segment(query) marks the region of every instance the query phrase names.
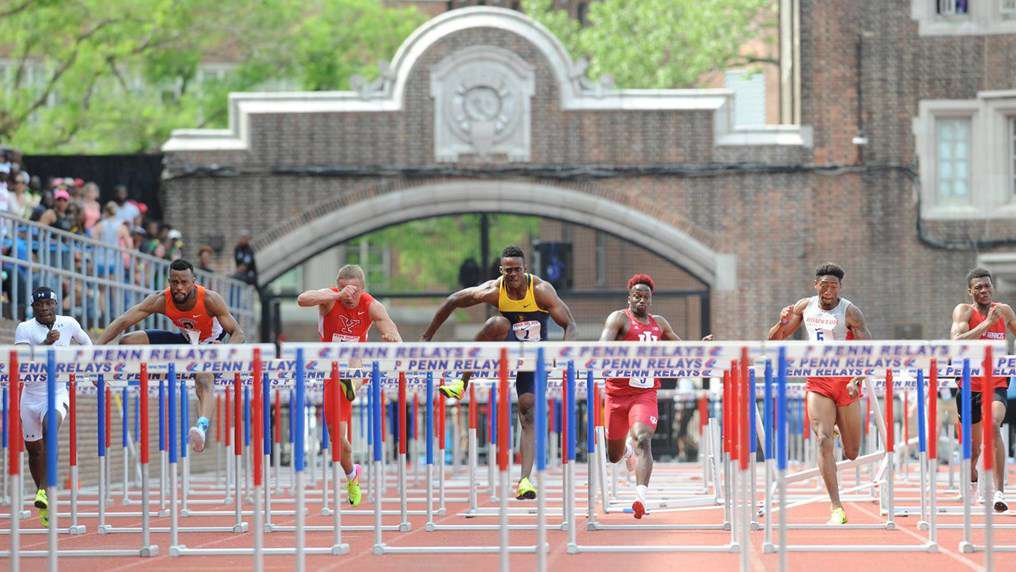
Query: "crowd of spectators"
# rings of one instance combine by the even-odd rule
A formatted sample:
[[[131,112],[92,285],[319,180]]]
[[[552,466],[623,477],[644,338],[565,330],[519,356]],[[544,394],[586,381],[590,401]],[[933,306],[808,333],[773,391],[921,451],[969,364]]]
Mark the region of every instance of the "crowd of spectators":
[[[3,283],[0,298],[3,317],[13,317],[14,312],[23,312],[23,308],[11,308],[9,303],[17,300],[20,306],[27,298],[27,265],[11,263],[10,258],[61,267],[65,270],[108,280],[121,272],[120,282],[149,288],[158,286],[152,282],[154,270],[144,257],[131,259],[125,252],[122,265],[117,261],[116,248],[137,252],[169,261],[183,257],[184,242],[181,231],[151,216],[148,205],[133,198],[126,185],[115,185],[112,200],[100,203],[100,188],[96,183],[69,176],[43,179],[32,175],[22,168],[21,155],[14,150],[0,148],[0,211],[8,215],[7,219],[0,218],[0,249],[9,259],[3,262],[0,274]],[[60,292],[65,314],[76,316],[82,324],[92,325],[111,318],[107,311],[106,282],[98,281],[98,287],[85,287],[83,281],[64,277],[52,286]],[[103,246],[93,249],[90,254],[72,250],[66,240],[58,239],[62,246],[47,248],[45,257],[38,244],[28,245],[29,228],[9,232],[18,226],[11,223],[10,216],[97,241]],[[257,273],[249,231],[244,231],[234,250],[235,273],[231,276],[248,284],[257,284]],[[204,245],[197,249],[196,268],[214,273],[216,251],[210,246]],[[78,305],[86,298],[92,302],[83,310]],[[131,298],[126,305],[137,302]]]
[[[99,185],[73,176],[48,178],[44,181],[21,168],[19,153],[11,150],[0,150],[0,211],[71,233],[92,238],[110,246],[135,249],[145,254],[169,260],[180,258],[184,244],[181,231],[148,216],[149,208],[145,203],[133,199],[125,184],[114,187],[113,199],[101,204]]]

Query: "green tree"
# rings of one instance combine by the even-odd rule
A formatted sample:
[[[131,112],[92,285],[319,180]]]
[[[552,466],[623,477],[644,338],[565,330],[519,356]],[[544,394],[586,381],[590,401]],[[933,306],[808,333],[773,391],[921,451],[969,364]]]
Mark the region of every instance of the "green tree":
[[[748,64],[778,63],[764,55],[744,53],[744,46],[750,40],[774,33],[777,13],[774,0],[600,0],[590,4],[586,26],[582,26],[565,12],[556,8],[554,0],[523,0],[523,10],[560,38],[574,58],[585,57],[589,63],[588,74],[593,80],[609,74],[619,88],[692,88],[705,73]]]
[[[387,247],[398,254],[397,262],[386,288],[391,291],[447,290],[452,291],[458,289],[458,272],[461,264],[469,257],[480,263],[480,215],[443,216],[412,221],[377,231],[349,243],[352,252],[360,240],[367,240],[373,246],[380,248]],[[498,214],[490,216],[490,261],[495,260],[502,248],[509,244],[525,245],[539,235],[539,217]]]
[[[0,141],[31,153],[96,153],[156,151],[175,127],[225,127],[229,92],[255,90],[268,85],[293,89],[339,89],[347,86],[351,75],[376,76],[376,62],[390,59],[399,43],[425,18],[413,9],[389,9],[376,0],[217,0],[0,0],[0,51],[9,62],[0,91]],[[219,78],[201,73],[199,63],[228,62],[230,70]]]

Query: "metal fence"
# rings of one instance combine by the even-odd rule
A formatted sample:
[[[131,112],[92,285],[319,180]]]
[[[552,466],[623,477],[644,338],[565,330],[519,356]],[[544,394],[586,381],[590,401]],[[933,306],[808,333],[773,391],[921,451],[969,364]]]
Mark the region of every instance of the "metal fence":
[[[150,294],[168,287],[169,261],[141,253],[135,250],[109,246],[93,239],[59,230],[0,212],[0,265],[2,269],[3,296],[0,300],[0,317],[21,321],[30,316],[30,296],[33,289],[42,285],[51,287],[58,295],[58,314],[75,317],[86,330],[101,329]],[[254,287],[232,278],[196,270],[199,283],[223,296],[233,314],[249,337],[256,337],[257,316],[255,308],[257,293]],[[174,329],[168,319],[160,315],[145,320],[138,327]]]

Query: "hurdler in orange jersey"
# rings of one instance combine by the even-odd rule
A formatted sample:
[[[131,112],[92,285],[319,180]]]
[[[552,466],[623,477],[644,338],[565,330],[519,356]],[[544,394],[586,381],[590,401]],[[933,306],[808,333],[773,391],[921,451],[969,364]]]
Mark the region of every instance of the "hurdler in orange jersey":
[[[245,341],[244,333],[219,294],[196,284],[193,266],[187,261],[180,259],[171,263],[168,288],[150,295],[109,324],[98,340],[99,345],[107,344],[117,339],[123,332],[155,314],[165,315],[179,328],[179,332],[150,329],[131,332],[120,337],[118,343],[125,345],[195,344],[222,343],[228,333],[230,343],[241,343]],[[213,390],[213,374],[195,374],[195,388],[199,403],[197,423],[189,431],[189,442],[196,453],[204,450],[206,434],[215,405]]]

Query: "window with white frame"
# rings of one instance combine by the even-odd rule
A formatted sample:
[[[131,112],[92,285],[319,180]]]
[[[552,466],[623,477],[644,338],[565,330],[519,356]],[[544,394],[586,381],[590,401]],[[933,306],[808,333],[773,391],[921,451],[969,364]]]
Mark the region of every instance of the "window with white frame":
[[[1016,0],[911,0],[911,17],[919,23],[919,36],[949,35],[970,35],[1007,34],[1016,32]]]
[[[966,16],[969,12],[969,0],[936,0],[936,8],[938,16],[953,17],[958,17]]]
[[[1016,90],[979,91],[976,98],[965,100],[923,100],[919,102],[919,113],[914,122],[915,148],[918,158],[920,182],[921,216],[927,219],[975,219],[1016,217]]]
[[[936,162],[936,174],[937,202],[941,204],[969,204],[971,200],[970,168],[971,156],[971,119],[967,117],[940,117],[935,120]]]
[[[1006,19],[1016,19],[1016,0],[999,0],[999,12],[1002,17]]]

